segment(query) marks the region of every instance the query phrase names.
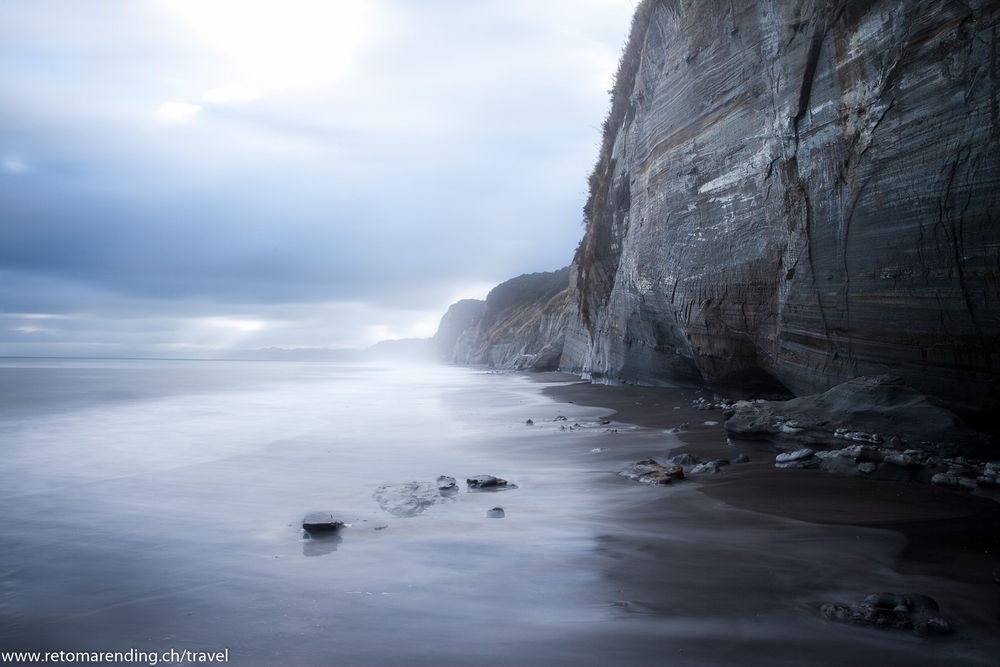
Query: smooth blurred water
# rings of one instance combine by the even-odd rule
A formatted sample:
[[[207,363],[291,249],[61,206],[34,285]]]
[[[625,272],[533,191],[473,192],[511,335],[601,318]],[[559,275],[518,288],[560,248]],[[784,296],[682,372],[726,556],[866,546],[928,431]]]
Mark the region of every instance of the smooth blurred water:
[[[517,637],[544,636],[557,626],[599,618],[605,610],[588,602],[598,573],[573,563],[590,549],[595,535],[586,520],[592,499],[576,469],[542,457],[531,442],[545,435],[527,428],[523,420],[554,418],[556,408],[526,379],[444,367],[395,368],[328,364],[148,361],[7,361],[0,370],[0,451],[4,461],[0,474],[0,614],[3,644],[72,650],[181,647],[224,648],[254,663],[335,656],[343,661],[461,654]],[[396,518],[382,511],[371,496],[379,484],[434,479],[442,473],[459,477],[492,473],[517,483],[520,489],[496,493],[462,493],[412,518]],[[340,540],[305,541],[299,526],[304,513],[330,509],[351,522]],[[506,507],[505,520],[487,520],[485,512],[496,504]],[[576,407],[573,419],[596,412]]]
[[[595,420],[604,410],[554,403],[528,378],[447,367],[396,368],[315,363],[171,361],[7,361],[0,370],[0,649],[83,650],[230,650],[230,665],[580,664],[709,665],[890,664],[987,664],[998,643],[972,631],[946,643],[825,623],[813,607],[820,600],[853,600],[879,588],[928,591],[973,621],[983,608],[981,594],[938,579],[900,576],[893,568],[903,538],[887,531],[806,524],[729,508],[698,493],[696,483],[653,489],[617,478],[614,472],[636,458],[665,454],[679,441],[658,431],[620,428],[613,434]],[[460,494],[412,518],[394,517],[381,509],[372,496],[380,484],[432,480],[443,473],[459,478],[490,473],[517,483],[516,491]],[[303,540],[300,519],[313,510],[331,510],[351,521],[338,539]],[[553,419],[561,414],[585,428],[565,433]],[[486,511],[503,505],[506,519],[487,519]]]

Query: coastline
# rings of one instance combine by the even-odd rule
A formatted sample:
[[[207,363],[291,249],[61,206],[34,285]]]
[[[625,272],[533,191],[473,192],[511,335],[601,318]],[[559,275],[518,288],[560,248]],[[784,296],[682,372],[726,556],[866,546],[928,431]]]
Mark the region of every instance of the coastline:
[[[603,408],[613,421],[654,430],[676,429],[687,422],[688,426],[663,438],[675,437],[681,442],[669,454],[688,453],[701,459],[732,459],[740,451],[750,456],[747,463],[725,466],[719,473],[690,476],[683,484],[694,483],[706,502],[716,501],[755,513],[814,524],[889,531],[903,536],[893,568],[901,574],[939,578],[980,589],[982,609],[978,619],[991,625],[993,631],[1000,631],[1000,600],[990,574],[1000,563],[1000,504],[968,493],[914,482],[877,481],[835,475],[817,470],[781,470],[774,467],[775,450],[767,443],[728,444],[721,411],[692,408],[692,401],[702,396],[710,398],[712,391],[693,386],[663,387],[609,386],[577,381],[543,388],[543,393],[556,401]],[[550,374],[550,380],[567,382],[576,376]],[[662,449],[648,455],[662,455]]]

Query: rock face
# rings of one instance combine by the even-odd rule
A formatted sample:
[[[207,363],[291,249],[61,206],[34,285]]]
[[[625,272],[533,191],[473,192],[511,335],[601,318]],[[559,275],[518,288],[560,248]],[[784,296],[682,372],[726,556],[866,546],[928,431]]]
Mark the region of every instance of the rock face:
[[[497,368],[555,370],[559,365],[570,304],[569,267],[557,271],[523,275],[500,284],[491,291],[485,301],[464,300],[452,305],[444,316],[432,342],[440,357],[448,363],[463,364],[482,364]]]
[[[1000,6],[980,0],[962,3],[871,0],[735,3],[724,1],[645,0],[639,5],[614,90],[600,157],[590,181],[586,234],[571,266],[572,312],[562,360],[563,369],[592,373],[592,377],[653,384],[680,376],[720,383],[763,370],[799,395],[819,392],[857,376],[892,372],[931,397],[959,407],[987,408],[997,399],[1000,370],[1000,141]]]

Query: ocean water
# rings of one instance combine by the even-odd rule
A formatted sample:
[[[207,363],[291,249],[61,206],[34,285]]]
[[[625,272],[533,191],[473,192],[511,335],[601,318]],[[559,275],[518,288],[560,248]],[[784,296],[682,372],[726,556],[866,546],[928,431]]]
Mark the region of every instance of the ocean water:
[[[463,368],[359,366],[325,363],[64,360],[6,360],[0,371],[0,650],[229,651],[230,665],[568,664],[709,665],[885,664],[892,659],[915,665],[988,663],[997,643],[972,631],[947,644],[829,624],[814,612],[819,599],[852,600],[879,588],[923,590],[956,602],[974,618],[981,593],[894,572],[903,537],[884,531],[806,524],[733,509],[700,495],[695,484],[655,490],[615,477],[622,464],[680,444],[663,433],[618,425],[615,433],[596,420],[605,410],[553,402],[528,378]],[[461,491],[408,518],[385,512],[374,496],[380,485],[494,474],[519,486],[496,494]],[[335,539],[306,539],[299,524],[310,511],[333,511],[350,523]],[[583,428],[561,432],[560,414]],[[494,505],[506,509],[503,520],[485,517]]]
[[[82,361],[6,361],[0,369],[0,540],[0,642],[5,647],[89,650],[229,649],[237,664],[386,663],[461,656],[518,638],[545,637],[556,626],[600,619],[603,610],[586,600],[597,573],[573,562],[593,544],[581,471],[529,452],[538,436],[523,421],[555,417],[554,407],[525,379],[443,367],[392,367],[250,362]],[[381,484],[433,480],[442,473],[458,477],[492,473],[520,485],[513,491],[459,494],[406,519],[383,512],[372,496]],[[304,513],[328,509],[350,521],[339,540],[305,540],[300,526]],[[487,509],[504,505],[506,519],[486,519]],[[595,410],[576,408],[571,416],[580,420]]]

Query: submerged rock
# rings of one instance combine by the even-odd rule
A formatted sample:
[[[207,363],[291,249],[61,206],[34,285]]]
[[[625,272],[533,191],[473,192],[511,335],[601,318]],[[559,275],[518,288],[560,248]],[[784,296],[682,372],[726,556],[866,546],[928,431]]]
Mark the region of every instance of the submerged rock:
[[[926,636],[952,633],[953,629],[950,623],[939,615],[939,606],[935,600],[927,596],[916,594],[879,593],[870,595],[857,604],[830,603],[822,605],[821,612],[827,619],[854,624],[886,629],[908,630],[920,636]]]
[[[486,511],[486,518],[505,518],[505,512],[502,507],[495,507]]]
[[[458,486],[455,478],[450,476],[442,475],[436,479],[438,489],[441,491],[446,491],[457,490]]]
[[[302,529],[311,534],[328,533],[332,533],[337,531],[345,525],[344,521],[336,517],[331,512],[315,512],[307,514],[303,519],[302,524]]]
[[[412,517],[423,512],[430,507],[438,503],[454,500],[451,496],[457,491],[457,485],[447,486],[449,479],[454,484],[454,478],[442,476],[435,483],[416,481],[394,484],[385,484],[378,487],[373,496],[383,511],[399,517]]]
[[[637,462],[630,467],[619,472],[620,476],[636,481],[653,485],[665,485],[684,478],[684,472],[682,466],[675,464],[662,465],[653,459],[648,459]]]

